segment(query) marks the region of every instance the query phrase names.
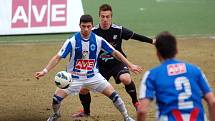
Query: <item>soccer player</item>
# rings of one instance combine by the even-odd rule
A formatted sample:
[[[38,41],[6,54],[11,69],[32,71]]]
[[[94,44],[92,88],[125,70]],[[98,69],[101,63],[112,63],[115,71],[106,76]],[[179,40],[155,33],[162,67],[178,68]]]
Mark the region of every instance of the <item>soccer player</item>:
[[[202,103],[202,98],[205,99],[208,105],[210,121],[215,121],[215,98],[211,88],[208,83],[208,81],[203,73],[200,68],[194,65],[175,59],[177,52],[177,44],[176,39],[171,33],[167,32],[161,32],[156,38],[155,46],[156,48],[158,58],[161,63],[160,65],[146,72],[144,75],[141,83],[139,100],[140,98],[140,105],[137,111],[137,121],[146,121],[146,117],[150,102],[156,98],[156,102],[158,107],[158,121],[207,121],[206,117]]]
[[[122,49],[122,40],[134,39],[142,42],[153,43],[152,39],[135,33],[128,29],[118,25],[114,24],[112,24],[112,8],[109,4],[104,4],[100,6],[99,10],[99,14],[100,24],[96,25],[93,29],[93,32],[107,40],[115,49],[119,51],[125,56],[125,55]],[[116,84],[120,84],[121,82],[125,85],[125,89],[128,94],[129,94],[132,100],[132,102],[135,107],[135,108],[139,105],[137,97],[135,84],[132,80],[127,66],[123,63],[114,58],[111,54],[104,51],[101,51],[99,55],[98,63],[99,71],[108,81],[112,75],[113,76],[115,80]],[[90,106],[91,98],[90,93],[85,91],[81,91],[80,95],[79,93],[80,100],[84,110],[81,110],[81,111],[74,114],[73,113],[73,117],[82,117],[88,115],[90,115]]]
[[[39,72],[34,73],[37,79],[45,75],[59,63],[61,59],[66,57],[70,53],[70,60],[67,69],[68,72],[71,73],[73,80],[72,84],[66,89],[57,89],[53,97],[53,103],[52,103],[54,114],[49,117],[48,121],[56,121],[60,116],[60,105],[63,99],[67,97],[70,94],[74,94],[79,92],[82,87],[86,90],[94,90],[99,92],[110,98],[113,102],[116,107],[121,113],[123,116],[125,121],[133,121],[133,119],[129,117],[126,109],[124,103],[121,98],[108,81],[98,72],[97,65],[97,58],[100,51],[103,50],[112,55],[116,58],[125,63],[134,73],[138,73],[142,70],[139,66],[135,65],[130,62],[118,51],[113,48],[107,41],[102,38],[91,32],[93,25],[93,18],[89,15],[82,15],[80,19],[80,24],[81,32],[77,33],[66,41],[58,53],[50,60],[45,69]]]

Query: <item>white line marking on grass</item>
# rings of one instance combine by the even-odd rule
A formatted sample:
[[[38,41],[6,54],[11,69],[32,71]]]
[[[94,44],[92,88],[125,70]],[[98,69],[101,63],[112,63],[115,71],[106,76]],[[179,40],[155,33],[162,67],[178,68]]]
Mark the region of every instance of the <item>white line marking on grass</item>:
[[[209,36],[209,38],[214,39],[215,39],[215,36]]]
[[[157,2],[169,2],[182,3],[200,3],[204,2],[208,3],[211,2],[215,2],[215,0],[206,1],[204,0],[200,1],[192,0],[154,0]]]
[[[156,0],[156,2],[167,2],[169,0]]]
[[[201,38],[205,39],[203,38],[215,39],[215,34],[192,34],[188,35],[176,35],[177,38],[185,39],[188,38]]]
[[[0,46],[11,45],[17,46],[22,45],[53,45],[57,44],[61,45],[61,44],[65,42],[63,41],[39,41],[39,43],[36,39],[35,41],[33,40],[29,41],[31,42],[26,41],[28,42],[23,41],[22,43],[22,41],[12,42],[8,41],[10,42],[6,41],[0,41]],[[176,33],[176,37],[180,39],[193,38],[191,37],[196,38],[207,38],[215,40],[215,33],[213,34],[198,34],[182,35],[177,35]],[[151,35],[149,36],[153,38],[154,36],[155,35]]]
[[[175,0],[154,0],[157,2],[178,2]]]
[[[181,37],[209,37],[207,38],[215,36],[215,32],[214,34],[210,33],[212,34],[196,34],[182,35],[178,34],[178,36],[176,33],[176,36]]]

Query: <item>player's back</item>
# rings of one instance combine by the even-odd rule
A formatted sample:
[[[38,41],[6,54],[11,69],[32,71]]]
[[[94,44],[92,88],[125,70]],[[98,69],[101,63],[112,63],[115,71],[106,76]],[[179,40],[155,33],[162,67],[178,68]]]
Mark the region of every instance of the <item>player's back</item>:
[[[210,89],[204,76],[201,72],[196,66],[176,60],[171,59],[166,61],[159,66],[155,68],[150,71],[149,78],[152,81],[147,81],[148,85],[153,85],[152,88],[154,88],[155,92],[156,100],[158,107],[159,112],[160,120],[165,121],[176,121],[175,119],[181,117],[177,115],[180,115],[184,120],[185,121],[190,121],[190,118],[197,119],[196,121],[203,121],[205,120],[204,111],[202,104],[202,98],[203,94],[210,90]]]

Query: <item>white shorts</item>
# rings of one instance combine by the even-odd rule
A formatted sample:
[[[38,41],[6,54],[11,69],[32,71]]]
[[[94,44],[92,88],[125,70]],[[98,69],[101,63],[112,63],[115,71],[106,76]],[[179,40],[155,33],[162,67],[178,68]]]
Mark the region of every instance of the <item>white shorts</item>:
[[[62,89],[68,94],[69,94],[73,95],[78,94],[80,90],[82,87],[85,88],[90,89],[88,90],[99,92],[103,92],[103,91],[106,87],[110,85],[110,84],[100,73],[96,73],[93,77],[83,80],[77,79],[73,79],[73,80],[69,87],[65,89]]]

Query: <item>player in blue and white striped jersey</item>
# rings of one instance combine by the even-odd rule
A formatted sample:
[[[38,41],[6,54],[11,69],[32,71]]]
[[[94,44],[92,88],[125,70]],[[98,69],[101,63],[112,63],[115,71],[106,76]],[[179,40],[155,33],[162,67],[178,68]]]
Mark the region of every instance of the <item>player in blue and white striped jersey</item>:
[[[69,53],[70,55],[70,60],[67,69],[68,72],[72,73],[73,78],[82,79],[86,79],[91,77],[98,73],[97,61],[98,55],[101,50],[103,50],[111,54],[112,54],[115,49],[108,43],[102,38],[93,33],[91,33],[88,39],[82,39],[81,34],[82,33],[76,33],[75,35],[68,39],[66,41],[61,49],[58,53],[58,54],[61,58],[65,58]]]
[[[202,103],[202,98],[204,98],[207,102],[210,115],[210,120],[215,121],[215,98],[213,93],[204,74],[197,66],[175,59],[175,55],[177,54],[177,45],[175,37],[168,32],[161,32],[156,38],[155,47],[156,45],[157,55],[161,63],[162,64],[146,72],[142,80],[140,90],[140,97],[139,95],[141,105],[138,109],[137,113],[137,117],[138,121],[145,121],[149,103],[152,100],[156,98],[156,102],[158,107],[158,121],[207,121],[206,117]]]
[[[45,69],[39,72],[35,72],[35,77],[38,79],[42,77],[58,64],[62,58],[66,58],[69,53],[70,55],[70,59],[67,68],[67,72],[71,73],[73,81],[68,88],[64,89],[57,89],[53,97],[53,103],[52,103],[54,114],[49,117],[48,121],[57,121],[60,116],[60,105],[63,99],[67,97],[70,94],[78,94],[81,88],[84,90],[90,90],[99,92],[110,98],[113,102],[113,103],[123,116],[125,121],[134,121],[128,114],[126,109],[124,103],[121,98],[108,81],[98,72],[97,65],[97,60],[99,52],[103,50],[111,54],[116,58],[125,63],[133,72],[138,73],[142,70],[139,66],[133,64],[126,59],[120,52],[116,50],[102,38],[98,36],[91,32],[93,25],[93,18],[89,15],[83,15],[80,19],[80,24],[81,32],[77,33],[73,36],[71,38],[67,39],[63,46],[60,50],[49,62]]]

